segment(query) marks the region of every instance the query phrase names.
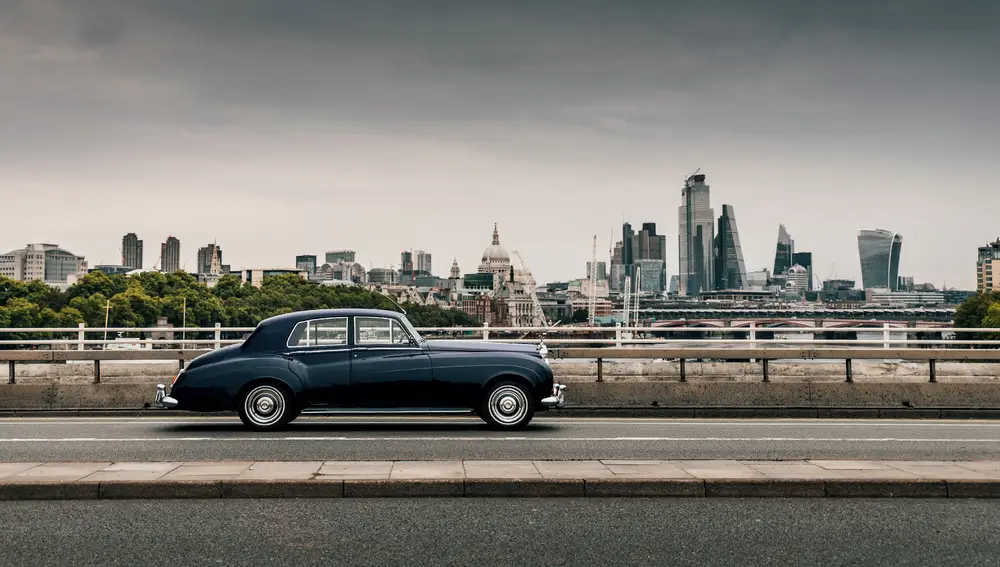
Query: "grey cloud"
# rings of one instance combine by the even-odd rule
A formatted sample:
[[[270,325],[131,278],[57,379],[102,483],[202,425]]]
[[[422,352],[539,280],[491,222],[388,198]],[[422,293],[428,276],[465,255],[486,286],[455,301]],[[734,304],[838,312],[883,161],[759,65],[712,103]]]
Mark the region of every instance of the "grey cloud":
[[[932,195],[933,183],[920,184],[913,163],[958,162],[974,168],[981,181],[964,188],[965,195],[982,197],[996,179],[987,148],[998,145],[1000,70],[993,59],[1000,50],[1000,3],[989,1],[882,0],[839,2],[791,0],[757,1],[522,0],[501,2],[380,0],[215,0],[20,0],[0,4],[0,127],[15,134],[0,139],[0,171],[25,180],[58,173],[116,195],[143,183],[142,168],[171,163],[179,193],[241,182],[240,194],[266,202],[270,186],[253,182],[268,176],[228,177],[219,171],[245,171],[247,160],[267,160],[278,178],[312,170],[320,180],[303,180],[302,194],[318,195],[337,182],[392,186],[401,200],[409,185],[428,186],[435,198],[447,198],[449,183],[469,187],[432,168],[460,168],[457,159],[471,164],[465,175],[511,185],[511,195],[538,196],[538,186],[551,188],[539,207],[591,208],[617,180],[654,187],[638,194],[658,199],[656,220],[668,227],[674,222],[676,179],[697,165],[712,165],[721,203],[727,183],[764,201],[786,199],[782,189],[754,176],[753,168],[781,170],[789,163],[807,164],[799,179],[810,180],[809,166],[826,161],[845,186],[875,160],[907,178],[898,194]],[[747,247],[765,264],[776,218],[758,232],[741,225]],[[577,276],[569,257],[551,268],[551,277]],[[813,214],[809,201],[786,203],[788,216]],[[380,176],[392,163],[406,163],[405,177]],[[851,224],[844,244],[826,255],[850,257]],[[847,208],[844,223],[869,222],[864,213]],[[737,209],[740,222],[775,211]],[[872,197],[856,188],[845,188],[844,200]],[[959,265],[937,268],[928,263],[914,268],[958,272]],[[725,170],[741,171],[745,179],[727,179]],[[344,168],[356,163],[359,171],[345,177]],[[753,252],[752,237],[766,242]],[[914,204],[910,214],[931,212]],[[557,205],[568,194],[581,199]]]

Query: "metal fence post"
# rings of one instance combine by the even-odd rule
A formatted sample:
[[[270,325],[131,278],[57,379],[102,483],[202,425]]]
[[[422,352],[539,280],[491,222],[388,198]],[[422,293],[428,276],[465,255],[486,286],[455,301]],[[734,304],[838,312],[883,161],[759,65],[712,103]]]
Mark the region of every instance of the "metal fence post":
[[[622,326],[621,322],[616,322],[615,337],[615,344],[616,348],[622,348]]]
[[[85,323],[79,323],[78,326],[79,329],[78,334],[78,345],[77,350],[81,351],[85,349],[85,343],[84,345],[85,337]]]
[[[215,339],[214,349],[221,349],[221,324],[217,322],[215,325],[214,337]]]
[[[929,380],[932,384],[937,382],[936,371],[936,361],[932,358],[929,362]]]
[[[769,359],[765,358],[762,360],[762,364],[763,382],[769,382]]]
[[[854,382],[853,381],[852,360],[848,358],[846,361],[846,382],[850,383]]]
[[[597,382],[603,382],[603,359],[599,358],[597,360]]]
[[[99,384],[101,381],[101,361],[98,359],[94,359],[94,382],[92,383]]]
[[[9,371],[8,382],[10,384],[15,384],[16,382],[15,373],[15,369],[16,365],[14,360],[10,360],[8,363],[8,373]]]
[[[489,339],[489,332],[488,328],[489,326],[488,322],[484,322],[483,325],[483,330],[482,337],[484,341],[488,341]]]
[[[749,326],[749,340],[751,341],[750,346],[751,349],[757,349],[756,338],[756,321],[750,321]],[[751,358],[751,363],[755,363],[757,361]]]
[[[680,357],[679,362],[679,366],[680,382],[686,382],[686,359]]]
[[[890,332],[890,323],[883,323],[883,342],[884,340],[883,348],[887,349],[890,348],[891,333]]]

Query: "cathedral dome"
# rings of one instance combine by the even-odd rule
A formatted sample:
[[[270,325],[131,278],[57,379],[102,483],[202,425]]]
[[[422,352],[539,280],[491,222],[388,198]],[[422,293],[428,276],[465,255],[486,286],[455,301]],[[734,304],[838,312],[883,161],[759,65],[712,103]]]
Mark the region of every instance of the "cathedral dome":
[[[498,231],[495,224],[493,236],[492,244],[483,251],[482,262],[484,265],[503,264],[510,265],[510,257],[507,250],[499,243]]]

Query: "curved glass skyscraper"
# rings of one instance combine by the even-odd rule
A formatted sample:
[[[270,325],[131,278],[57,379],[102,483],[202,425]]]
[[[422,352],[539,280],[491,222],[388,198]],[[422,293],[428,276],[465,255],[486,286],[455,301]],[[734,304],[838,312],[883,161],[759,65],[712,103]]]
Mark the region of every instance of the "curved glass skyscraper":
[[[881,288],[898,291],[899,260],[902,242],[902,236],[897,233],[881,229],[872,230],[858,230],[858,237],[859,254],[861,263],[863,289]]]

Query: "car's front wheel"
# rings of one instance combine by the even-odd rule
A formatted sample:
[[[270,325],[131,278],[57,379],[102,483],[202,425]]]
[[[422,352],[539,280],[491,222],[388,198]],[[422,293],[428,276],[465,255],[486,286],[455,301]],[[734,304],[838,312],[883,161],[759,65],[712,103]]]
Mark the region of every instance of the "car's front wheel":
[[[483,420],[493,428],[513,430],[526,427],[531,420],[535,411],[532,394],[528,388],[520,382],[512,380],[505,380],[491,386],[485,393],[479,414]]]
[[[250,387],[241,398],[238,411],[241,420],[247,428],[262,431],[279,429],[295,418],[290,396],[284,388],[273,383],[262,383]]]

